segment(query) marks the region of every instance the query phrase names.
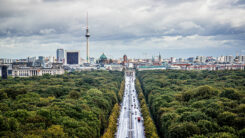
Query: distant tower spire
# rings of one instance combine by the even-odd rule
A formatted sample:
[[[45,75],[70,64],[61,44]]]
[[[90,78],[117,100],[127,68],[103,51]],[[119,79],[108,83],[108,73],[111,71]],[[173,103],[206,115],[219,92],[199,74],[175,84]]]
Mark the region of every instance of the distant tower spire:
[[[158,59],[160,63],[162,60],[160,52],[159,51],[159,56]]]
[[[87,21],[86,32],[85,36],[87,39],[86,52],[86,58],[88,64],[89,62],[89,38],[90,36],[88,26],[88,11],[87,14]]]

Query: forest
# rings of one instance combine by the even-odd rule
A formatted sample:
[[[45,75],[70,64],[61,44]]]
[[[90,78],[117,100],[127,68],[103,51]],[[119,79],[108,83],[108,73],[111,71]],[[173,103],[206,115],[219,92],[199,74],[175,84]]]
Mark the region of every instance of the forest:
[[[136,79],[136,89],[138,96],[141,108],[141,112],[144,119],[144,127],[145,137],[148,138],[159,138],[158,133],[157,135],[156,127],[151,117],[151,115],[149,111],[149,109],[146,103],[145,99],[140,83],[138,79]]]
[[[137,72],[137,76],[140,81],[142,89],[152,116],[157,128],[160,137],[165,138],[182,138],[186,137],[201,138],[207,137],[214,138],[232,138],[245,137],[245,71],[185,71],[167,70],[163,71],[157,70],[159,71],[143,71]]]
[[[29,138],[38,137],[82,137],[97,138],[102,136],[108,125],[110,119],[117,115],[119,111],[118,100],[121,94],[118,94],[123,81],[123,72],[111,71],[86,71],[82,72],[73,72],[55,76],[45,75],[41,77],[19,78],[10,78],[6,80],[0,80],[0,137],[25,137]],[[110,116],[111,112],[113,112],[111,118]]]

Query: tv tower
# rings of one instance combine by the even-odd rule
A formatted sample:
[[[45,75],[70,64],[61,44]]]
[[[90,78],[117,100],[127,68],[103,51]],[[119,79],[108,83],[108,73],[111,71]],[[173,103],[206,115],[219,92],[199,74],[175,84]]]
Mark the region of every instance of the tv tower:
[[[87,21],[86,32],[85,36],[87,40],[86,51],[86,58],[88,64],[89,62],[89,38],[90,36],[88,26],[88,12],[87,15]]]

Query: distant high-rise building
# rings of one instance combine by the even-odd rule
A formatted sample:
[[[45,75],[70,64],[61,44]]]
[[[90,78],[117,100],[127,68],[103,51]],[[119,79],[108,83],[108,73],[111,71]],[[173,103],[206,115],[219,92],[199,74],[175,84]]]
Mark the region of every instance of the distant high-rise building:
[[[36,57],[28,57],[27,60],[27,62],[32,62],[34,65],[35,60],[36,62]]]
[[[170,57],[170,62],[172,63],[176,62],[176,58],[174,57]]]
[[[160,54],[159,52],[158,61],[161,62],[162,62],[162,59]]]
[[[155,61],[155,59],[153,55],[151,61],[153,64]]]
[[[44,66],[45,60],[44,62],[44,57],[43,56],[39,56],[38,59],[38,60],[41,64],[42,68]]]
[[[184,61],[184,59],[180,58],[178,60],[179,63],[183,63]]]
[[[57,49],[56,53],[57,57],[57,62],[60,63],[64,63],[64,49]]]
[[[65,59],[66,57],[65,62],[65,63],[70,65],[74,65],[78,64],[76,65],[80,64],[80,51],[66,51]]]
[[[232,63],[234,59],[232,55],[228,55],[230,56],[225,56],[225,62]]]
[[[125,66],[128,61],[127,56],[125,54],[123,57],[123,63]]]
[[[240,55],[239,57],[238,55],[238,62],[243,63],[245,62],[245,56],[244,55]]]
[[[221,56],[217,58],[218,63],[219,62],[223,62],[221,63],[225,62],[225,56]]]
[[[29,56],[27,59],[27,63],[28,65],[27,66],[43,67],[44,67],[44,57],[43,56],[39,56],[37,60],[36,57],[30,58]]]
[[[197,56],[196,58],[196,62],[205,63],[206,61],[206,57],[204,56]]]
[[[193,61],[194,63],[194,57],[189,57],[187,60],[187,61],[192,63]]]
[[[5,66],[0,66],[1,68],[1,75],[3,79],[7,79],[8,73],[8,69],[7,68],[9,67]]]

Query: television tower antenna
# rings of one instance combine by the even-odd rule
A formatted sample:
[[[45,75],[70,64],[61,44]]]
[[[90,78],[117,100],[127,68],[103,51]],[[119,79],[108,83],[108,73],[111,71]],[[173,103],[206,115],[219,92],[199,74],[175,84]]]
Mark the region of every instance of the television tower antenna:
[[[89,37],[90,37],[88,25],[88,11],[87,14],[87,18],[86,22],[87,20],[86,32],[85,36],[87,40],[86,49],[86,59],[88,64],[89,62]]]

